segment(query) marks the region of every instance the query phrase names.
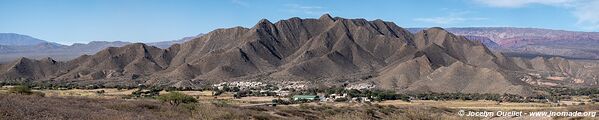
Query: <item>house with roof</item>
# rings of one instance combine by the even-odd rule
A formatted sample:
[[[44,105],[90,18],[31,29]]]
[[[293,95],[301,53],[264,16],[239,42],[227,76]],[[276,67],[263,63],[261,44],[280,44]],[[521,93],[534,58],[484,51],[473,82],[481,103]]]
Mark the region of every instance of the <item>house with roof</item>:
[[[320,96],[312,95],[295,95],[291,97],[293,98],[292,99],[297,101],[298,100],[308,100],[312,101],[321,99],[318,97]]]

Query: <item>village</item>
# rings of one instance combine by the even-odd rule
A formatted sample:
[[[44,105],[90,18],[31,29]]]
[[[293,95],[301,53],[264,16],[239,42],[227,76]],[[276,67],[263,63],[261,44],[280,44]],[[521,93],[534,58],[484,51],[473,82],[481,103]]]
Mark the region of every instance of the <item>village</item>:
[[[315,88],[310,86],[309,82],[303,81],[266,82],[254,81],[234,81],[232,82],[223,82],[209,85],[200,89],[192,89],[169,87],[148,86],[141,84],[136,86],[114,87],[105,87],[100,85],[78,86],[73,86],[69,85],[65,86],[48,85],[44,84],[40,85],[30,85],[33,90],[41,92],[48,96],[83,96],[100,98],[141,99],[152,99],[160,95],[174,91],[183,93],[192,96],[201,101],[224,101],[231,104],[245,105],[246,104],[295,105],[305,103],[329,103],[333,104],[346,103],[371,104],[378,104],[390,101],[398,101],[410,103],[418,103],[414,101],[450,101],[454,100],[467,101],[488,101],[498,105],[505,103],[540,103],[558,107],[575,105],[594,104],[599,101],[599,89],[583,88],[578,89],[560,88],[538,88],[539,91],[544,91],[549,94],[536,96],[529,96],[525,97],[516,95],[504,94],[435,93],[409,94],[401,93],[391,90],[385,90],[377,89],[375,85],[371,83],[363,83],[345,84],[337,86]],[[4,85],[3,90],[10,89],[11,85]]]
[[[225,92],[232,92],[235,99],[239,99],[243,97],[247,97],[254,96],[252,97],[265,96],[272,96],[276,98],[272,102],[285,103],[291,103],[291,101],[295,101],[295,103],[314,102],[347,102],[364,103],[373,101],[377,97],[373,96],[355,95],[352,96],[345,92],[353,90],[355,91],[362,90],[371,90],[376,86],[372,84],[360,84],[348,86],[344,88],[334,89],[329,90],[325,91],[312,90],[307,87],[307,83],[302,81],[292,81],[284,82],[276,84],[269,84],[261,82],[252,82],[238,81],[236,82],[224,82],[217,84],[213,84],[213,90],[215,91],[213,95],[216,96]]]
[[[418,100],[423,100],[444,101],[453,100],[476,101],[480,100],[493,101],[498,105],[504,102],[519,103],[542,103],[557,107],[559,106],[593,104],[599,100],[595,94],[599,92],[594,89],[549,89],[543,91],[548,91],[553,94],[550,96],[533,96],[525,97],[506,94],[502,95],[496,94],[464,94],[460,93],[448,94],[435,93],[423,94],[398,94],[394,91],[378,90],[375,85],[366,83],[348,85],[343,87],[336,87],[321,89],[308,88],[305,82],[287,82],[276,84],[269,84],[261,82],[224,82],[213,85],[213,96],[218,96],[226,92],[233,94],[233,99],[242,99],[245,97],[272,97],[272,103],[281,104],[293,104],[313,102],[318,103],[380,103],[386,101],[393,101],[398,100],[408,102]]]

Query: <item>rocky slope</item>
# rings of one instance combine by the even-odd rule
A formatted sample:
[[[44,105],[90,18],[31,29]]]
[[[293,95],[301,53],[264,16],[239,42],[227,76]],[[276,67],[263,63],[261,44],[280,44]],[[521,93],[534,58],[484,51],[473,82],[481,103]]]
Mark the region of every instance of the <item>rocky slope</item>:
[[[569,60],[562,58],[555,57],[551,58],[536,57],[536,58],[529,60],[524,59],[520,58],[513,58],[513,61],[519,66],[527,71],[528,71],[528,76],[524,76],[521,80],[531,84],[543,86],[578,86],[582,85],[593,86],[597,86],[599,82],[599,76],[598,78],[599,68],[599,62],[594,60]]]
[[[536,62],[521,59],[517,61],[502,54],[490,51],[481,41],[471,41],[462,36],[457,36],[441,28],[430,28],[414,34],[390,22],[380,20],[368,21],[364,19],[350,19],[335,17],[326,14],[317,19],[308,19],[292,18],[272,23],[264,18],[251,28],[236,27],[216,30],[182,44],[176,44],[166,49],[162,49],[142,44],[132,44],[121,47],[113,47],[105,49],[93,55],[85,55],[70,61],[60,62],[49,60],[31,60],[24,58],[0,67],[0,78],[12,81],[46,81],[51,80],[61,82],[105,84],[124,83],[138,83],[151,85],[192,86],[225,81],[246,80],[255,80],[276,82],[291,81],[307,81],[311,83],[323,85],[333,85],[341,83],[374,83],[378,88],[395,90],[403,92],[435,92],[488,93],[528,95],[535,94],[528,82],[520,79],[536,69],[525,66]]]
[[[470,38],[474,40],[489,39],[494,43],[488,42],[484,43],[494,50],[508,53],[509,56],[532,57],[540,55],[547,56],[557,56],[569,58],[586,59],[599,59],[599,50],[595,46],[599,45],[599,32],[582,32],[546,29],[528,28],[496,27],[473,27],[469,28],[447,28],[447,30],[457,35],[468,36],[473,36]],[[425,28],[409,28],[408,30],[415,33],[424,29]],[[494,47],[496,43],[499,47]]]

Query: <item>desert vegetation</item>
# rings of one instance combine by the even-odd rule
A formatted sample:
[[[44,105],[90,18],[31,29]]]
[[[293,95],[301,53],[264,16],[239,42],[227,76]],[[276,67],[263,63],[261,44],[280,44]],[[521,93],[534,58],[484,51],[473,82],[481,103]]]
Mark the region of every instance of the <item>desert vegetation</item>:
[[[32,94],[32,93],[31,89],[27,86],[23,85],[17,85],[19,86],[15,86],[9,89],[9,93],[24,94]]]
[[[442,116],[448,119],[462,119],[452,114],[454,110],[443,108],[419,107],[411,107],[407,108],[401,107],[364,104],[362,107],[337,107],[325,105],[303,104],[296,106],[259,106],[243,107],[231,105],[223,102],[201,103],[186,103],[182,102],[179,106],[175,106],[155,100],[147,99],[126,100],[112,99],[98,99],[75,97],[45,97],[33,95],[3,94],[0,97],[0,114],[0,119],[8,119],[12,120],[19,119],[100,119],[170,119],[202,119],[206,120],[219,119],[340,119],[436,119],[441,119],[437,116]],[[177,93],[170,93],[170,95],[177,95]],[[430,111],[436,111],[431,114]]]
[[[183,103],[183,104],[190,103],[197,103],[197,101],[194,97],[178,92],[169,92],[171,93],[164,94],[157,97],[155,98],[158,100],[162,102],[166,102],[172,105],[177,106]]]
[[[24,85],[16,85],[18,86],[14,86],[8,89],[8,93],[16,94],[29,95],[33,95],[44,96],[44,93],[39,92],[35,91],[35,92],[31,90],[32,89],[28,86]]]

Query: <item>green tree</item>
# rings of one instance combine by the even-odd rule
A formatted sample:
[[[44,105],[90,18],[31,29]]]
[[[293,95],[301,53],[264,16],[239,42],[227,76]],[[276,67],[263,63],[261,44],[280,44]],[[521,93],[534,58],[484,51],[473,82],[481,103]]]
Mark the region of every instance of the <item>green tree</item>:
[[[171,92],[164,94],[157,97],[156,99],[157,99],[163,102],[167,102],[172,105],[177,106],[182,103],[196,103],[197,101],[194,97],[187,95],[184,94],[179,92]]]
[[[11,93],[24,94],[31,94],[33,93],[29,87],[24,85],[17,85],[19,86],[15,86],[9,89],[10,94]]]

